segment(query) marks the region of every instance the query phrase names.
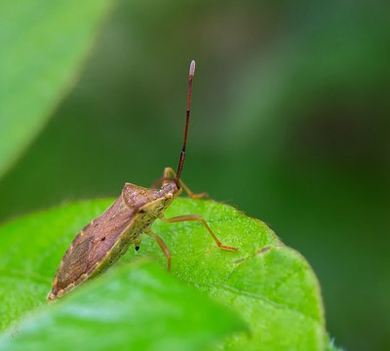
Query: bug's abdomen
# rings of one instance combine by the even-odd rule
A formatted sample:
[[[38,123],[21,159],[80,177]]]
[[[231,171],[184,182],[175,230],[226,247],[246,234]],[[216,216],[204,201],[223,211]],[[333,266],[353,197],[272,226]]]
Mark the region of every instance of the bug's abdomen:
[[[78,234],[65,254],[56,275],[53,285],[52,291],[49,297],[54,298],[87,279],[115,244],[120,236],[125,230],[131,222],[136,211],[128,207],[124,202],[121,195],[102,215],[94,220],[89,224]]]

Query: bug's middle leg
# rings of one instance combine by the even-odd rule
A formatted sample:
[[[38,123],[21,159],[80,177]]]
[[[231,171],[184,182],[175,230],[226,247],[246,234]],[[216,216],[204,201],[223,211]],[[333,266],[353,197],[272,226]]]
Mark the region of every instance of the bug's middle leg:
[[[228,251],[236,251],[239,249],[238,248],[230,246],[224,245],[218,238],[214,232],[210,227],[207,222],[202,216],[198,215],[181,215],[183,216],[179,216],[168,218],[163,218],[165,217],[159,218],[163,221],[169,223],[173,223],[191,221],[195,221],[203,225],[207,230],[212,237],[215,242],[220,249]]]
[[[167,270],[170,271],[171,269],[171,255],[170,251],[168,247],[161,237],[150,229],[149,229],[144,233],[146,234],[153,238],[157,243],[163,252],[166,257],[167,261]]]
[[[195,199],[203,198],[208,197],[208,194],[205,192],[200,193],[196,193],[192,192],[188,186],[180,179],[179,180],[180,185],[190,198]],[[176,172],[170,167],[166,167],[164,170],[163,176],[163,180],[171,180],[175,178],[176,176]]]

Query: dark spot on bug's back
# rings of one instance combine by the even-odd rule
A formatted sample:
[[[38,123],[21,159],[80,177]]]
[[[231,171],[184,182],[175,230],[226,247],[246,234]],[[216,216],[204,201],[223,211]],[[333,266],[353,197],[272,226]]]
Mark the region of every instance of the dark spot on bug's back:
[[[140,248],[140,246],[135,246],[135,250],[138,251]]]
[[[101,240],[101,241],[105,241],[106,237],[102,237]]]

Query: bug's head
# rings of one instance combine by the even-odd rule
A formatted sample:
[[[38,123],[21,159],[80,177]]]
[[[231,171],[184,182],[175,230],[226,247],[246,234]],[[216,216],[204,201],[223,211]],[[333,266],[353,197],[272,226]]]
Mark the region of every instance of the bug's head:
[[[190,64],[188,78],[188,86],[186,104],[185,129],[184,127],[184,138],[182,147],[179,159],[176,175],[175,182],[179,191],[180,187],[180,183],[179,181],[181,177],[185,159],[188,134],[189,125],[190,121],[191,108],[192,86],[193,79],[196,65],[193,59]]]

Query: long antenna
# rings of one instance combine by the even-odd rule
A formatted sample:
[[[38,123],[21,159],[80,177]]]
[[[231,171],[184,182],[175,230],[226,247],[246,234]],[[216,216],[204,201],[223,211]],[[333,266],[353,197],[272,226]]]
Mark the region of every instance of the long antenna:
[[[188,133],[190,119],[191,107],[192,85],[196,65],[194,60],[192,60],[190,64],[189,70],[188,81],[188,86],[186,104],[186,117],[184,133],[184,138],[182,148],[180,155],[178,166],[176,174],[176,180],[177,184],[180,179],[182,172],[184,164],[186,154],[186,150]]]

